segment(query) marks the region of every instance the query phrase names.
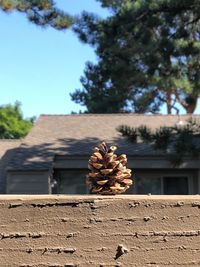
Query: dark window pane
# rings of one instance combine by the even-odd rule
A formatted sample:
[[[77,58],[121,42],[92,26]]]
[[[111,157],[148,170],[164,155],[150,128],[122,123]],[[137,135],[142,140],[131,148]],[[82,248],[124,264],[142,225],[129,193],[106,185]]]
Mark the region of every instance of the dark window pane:
[[[165,177],[163,178],[164,194],[171,195],[187,195],[189,193],[188,190],[188,178],[186,177]]]
[[[57,171],[55,179],[57,180],[57,193],[60,194],[85,194],[87,193],[86,182],[85,183],[86,177],[86,171],[84,170],[60,170],[61,171]]]
[[[147,193],[156,194],[161,194],[161,182],[160,178],[150,178],[140,177],[136,177],[137,189],[137,193],[140,194],[149,194]]]

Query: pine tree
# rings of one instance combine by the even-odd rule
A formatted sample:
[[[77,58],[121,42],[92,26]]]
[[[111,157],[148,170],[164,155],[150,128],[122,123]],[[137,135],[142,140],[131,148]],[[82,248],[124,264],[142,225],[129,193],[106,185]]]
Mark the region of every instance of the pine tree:
[[[119,157],[115,154],[116,146],[111,146],[109,149],[104,141],[97,147],[95,147],[93,155],[90,158],[88,165],[90,171],[88,175],[86,181],[92,193],[105,194],[116,194],[125,192],[132,184],[131,173],[131,169],[126,169],[127,158],[125,154],[120,155]]]
[[[99,0],[103,6],[112,10],[111,14],[108,18],[102,19],[93,14],[84,12],[73,28],[83,42],[90,44],[94,47],[99,60],[97,64],[88,63],[84,75],[81,79],[82,85],[82,89],[76,90],[72,95],[72,100],[87,107],[88,112],[99,112],[106,113],[123,111],[144,113],[149,112],[155,113],[160,111],[161,106],[165,104],[169,115],[173,111],[178,112],[179,104],[183,107],[187,113],[193,113],[196,107],[198,98],[200,94],[200,66],[199,62],[200,46],[200,36],[199,32],[200,26],[200,0],[160,0],[143,1],[139,0],[118,0],[114,1],[106,0]],[[109,104],[115,99],[115,104],[112,109]]]
[[[0,9],[1,9],[6,12],[10,12],[14,10],[18,11],[27,15],[28,20],[36,24],[44,27],[45,26],[50,26],[56,29],[61,30],[68,28],[72,25],[73,18],[70,15],[63,11],[56,8],[55,3],[54,1],[50,0],[0,0]]]
[[[141,142],[148,144],[160,152],[164,153],[174,167],[180,165],[186,157],[193,158],[198,158],[200,154],[200,125],[199,121],[191,118],[187,122],[183,122],[183,124],[177,124],[173,126],[168,126],[170,127],[165,126],[155,129],[154,130],[144,125],[140,125],[139,127],[131,127],[127,125],[123,125],[119,126],[116,130],[120,132],[124,138],[126,138],[128,142],[141,144]]]

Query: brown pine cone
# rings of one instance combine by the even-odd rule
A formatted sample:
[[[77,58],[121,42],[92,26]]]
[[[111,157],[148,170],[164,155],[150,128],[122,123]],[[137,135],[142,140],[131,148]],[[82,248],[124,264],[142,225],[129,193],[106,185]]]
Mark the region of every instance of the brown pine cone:
[[[90,189],[91,193],[106,194],[117,194],[125,192],[132,184],[133,182],[131,178],[131,169],[126,169],[127,158],[125,154],[120,155],[119,157],[115,154],[116,146],[112,146],[108,148],[105,142],[102,142],[99,146],[94,148],[94,152],[90,158],[88,163],[88,167],[90,171],[87,177],[86,182]]]

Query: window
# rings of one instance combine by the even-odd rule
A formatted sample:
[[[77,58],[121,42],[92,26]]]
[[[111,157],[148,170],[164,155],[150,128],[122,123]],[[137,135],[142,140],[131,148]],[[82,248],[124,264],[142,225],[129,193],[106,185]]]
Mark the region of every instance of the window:
[[[52,193],[61,194],[85,194],[87,193],[86,180],[86,173],[88,173],[84,170],[56,170],[54,175],[54,179],[56,182],[56,186],[53,188]]]
[[[185,195],[189,194],[188,177],[184,176],[171,176],[167,177],[163,177],[163,193],[167,195]]]
[[[156,194],[161,194],[161,180],[160,178],[144,177],[137,177],[136,183],[137,185],[137,193],[140,194],[149,194],[147,193]]]
[[[188,176],[175,176],[177,175],[166,176],[162,177],[161,175],[156,177],[152,175],[145,175],[144,173],[144,176],[137,176],[136,179],[136,193],[139,194],[149,194],[147,193],[156,194],[177,195],[187,195],[191,191],[192,185],[192,179],[190,179],[190,184],[189,181]]]

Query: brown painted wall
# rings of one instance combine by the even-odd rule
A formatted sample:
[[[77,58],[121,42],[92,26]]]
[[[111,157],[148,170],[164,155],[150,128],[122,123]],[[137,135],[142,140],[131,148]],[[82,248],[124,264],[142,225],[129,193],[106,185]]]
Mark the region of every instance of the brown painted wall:
[[[0,196],[0,266],[9,266],[38,267],[47,266],[56,267],[95,266],[102,267],[133,266],[164,267],[200,266],[200,196],[143,196],[131,195],[103,197],[98,196],[15,196]]]

